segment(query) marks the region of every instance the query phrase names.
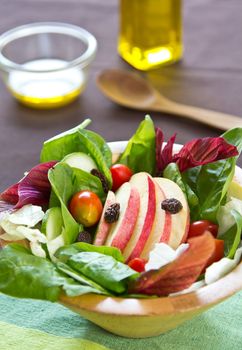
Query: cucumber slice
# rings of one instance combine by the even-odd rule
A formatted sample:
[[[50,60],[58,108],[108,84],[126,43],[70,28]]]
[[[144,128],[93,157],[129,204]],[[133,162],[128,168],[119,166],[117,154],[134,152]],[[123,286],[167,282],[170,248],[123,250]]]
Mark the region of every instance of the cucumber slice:
[[[64,235],[62,234],[56,237],[56,238],[52,240],[47,242],[47,247],[50,257],[52,261],[56,261],[57,260],[54,255],[57,250],[61,247],[65,245],[64,239]]]
[[[85,171],[90,173],[93,168],[97,169],[97,165],[96,164],[92,158],[86,154],[82,152],[77,152],[69,154],[61,161],[67,164],[71,167],[78,168]]]
[[[42,221],[42,225],[41,230],[46,236],[48,241],[50,241],[54,239],[62,233],[63,226],[64,226],[61,209],[60,207],[55,207],[48,209]]]

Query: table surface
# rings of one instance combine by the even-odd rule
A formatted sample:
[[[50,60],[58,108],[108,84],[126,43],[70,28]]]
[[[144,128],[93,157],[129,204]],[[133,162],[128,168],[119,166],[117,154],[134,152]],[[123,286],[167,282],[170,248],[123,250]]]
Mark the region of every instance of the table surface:
[[[94,63],[91,68],[88,86],[82,96],[72,104],[61,109],[49,111],[40,111],[29,109],[19,104],[10,96],[3,83],[0,81],[0,161],[1,165],[0,178],[0,191],[22,177],[23,173],[38,162],[40,149],[43,141],[56,134],[78,124],[88,116],[92,119],[91,129],[98,132],[110,141],[129,139],[146,113],[119,107],[108,100],[100,93],[95,85],[95,79],[98,73],[108,67],[131,69],[117,54],[118,16],[118,0],[0,0],[0,33],[16,26],[32,22],[43,21],[56,21],[72,23],[85,28],[96,36],[98,43],[98,52]],[[157,88],[174,101],[232,114],[242,116],[241,92],[242,84],[242,2],[238,0],[184,0],[184,37],[185,51],[183,60],[175,65],[150,72],[147,77]],[[156,125],[163,129],[166,139],[174,133],[178,132],[177,143],[183,143],[195,137],[214,136],[220,135],[220,131],[189,120],[154,112],[151,115]],[[242,165],[241,159],[238,164]]]

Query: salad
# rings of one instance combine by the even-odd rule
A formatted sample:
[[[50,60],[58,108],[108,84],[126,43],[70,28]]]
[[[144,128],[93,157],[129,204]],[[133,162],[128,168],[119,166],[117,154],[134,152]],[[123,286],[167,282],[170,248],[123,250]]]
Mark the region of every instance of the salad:
[[[0,291],[11,296],[57,301],[62,293],[70,297],[91,293],[113,296],[142,298],[166,296],[176,293],[185,293],[215,281],[229,272],[240,262],[242,254],[241,241],[242,219],[242,188],[234,179],[236,161],[242,149],[242,128],[235,128],[224,133],[221,137],[194,139],[175,151],[175,133],[165,144],[162,130],[155,127],[151,118],[147,115],[116,160],[108,144],[100,135],[88,129],[89,119],[78,126],[44,142],[40,155],[40,163],[27,171],[22,179],[5,190],[0,195]]]

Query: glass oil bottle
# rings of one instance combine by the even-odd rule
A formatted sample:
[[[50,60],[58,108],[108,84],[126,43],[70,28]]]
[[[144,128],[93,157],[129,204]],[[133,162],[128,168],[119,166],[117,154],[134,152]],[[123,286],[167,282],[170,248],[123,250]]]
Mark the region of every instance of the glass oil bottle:
[[[182,0],[120,0],[120,31],[118,45],[118,51],[122,58],[134,67],[140,70],[146,71],[166,64],[170,64],[179,60],[182,56],[183,51],[182,36]]]

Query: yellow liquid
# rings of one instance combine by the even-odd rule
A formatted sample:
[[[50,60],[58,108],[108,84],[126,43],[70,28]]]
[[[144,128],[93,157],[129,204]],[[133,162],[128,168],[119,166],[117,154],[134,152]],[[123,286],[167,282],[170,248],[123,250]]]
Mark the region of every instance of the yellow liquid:
[[[77,68],[70,68],[72,69],[49,73],[41,73],[19,72],[12,71],[9,75],[8,82],[8,88],[18,101],[30,107],[41,109],[49,109],[63,106],[71,102],[78,97],[84,88],[85,77],[83,72]],[[37,70],[54,69],[63,67],[66,63],[66,61],[55,59],[42,59],[40,60],[36,60],[25,63],[24,66],[29,69]]]
[[[120,33],[118,46],[118,50],[122,58],[136,68],[144,71],[175,62],[181,58],[183,52],[182,37],[182,29],[181,0],[120,0]]]

